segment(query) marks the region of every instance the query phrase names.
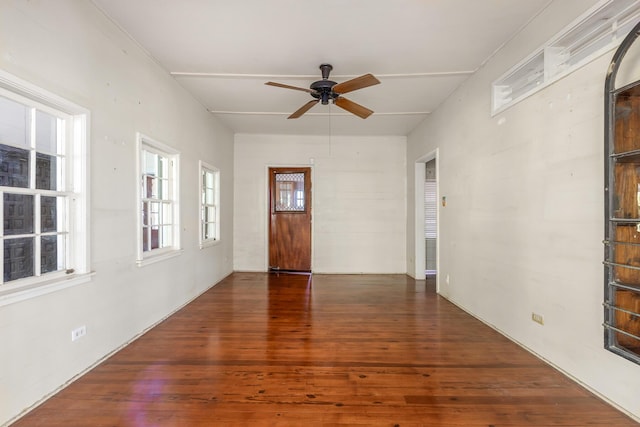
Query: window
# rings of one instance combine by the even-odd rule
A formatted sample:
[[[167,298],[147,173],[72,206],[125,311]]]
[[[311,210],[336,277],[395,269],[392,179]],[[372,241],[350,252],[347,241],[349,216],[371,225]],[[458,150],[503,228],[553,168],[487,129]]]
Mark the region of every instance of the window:
[[[220,173],[218,169],[203,162],[200,162],[201,189],[200,208],[201,215],[200,218],[200,248],[204,247],[219,241],[220,235],[220,228],[219,224],[220,214],[220,200],[219,175]]]
[[[276,195],[276,203],[275,210],[278,212],[305,212],[304,188],[305,184],[305,173],[276,173],[275,177],[276,185],[275,189]]]
[[[87,280],[81,273],[88,273],[88,229],[86,197],[86,149],[88,113],[84,109],[6,73],[0,73],[0,196],[2,223],[0,238],[3,250],[3,262],[0,266],[0,305],[50,291]]]
[[[144,135],[138,134],[139,157],[139,181],[138,186],[140,194],[139,236],[138,255],[138,264],[142,265],[145,261],[158,260],[178,254],[180,247],[179,237],[178,180],[179,153],[171,148]]]
[[[514,67],[492,84],[492,114],[495,115],[572,72],[603,54],[616,47],[640,18],[640,3],[635,0],[602,0],[594,7],[518,65]]]

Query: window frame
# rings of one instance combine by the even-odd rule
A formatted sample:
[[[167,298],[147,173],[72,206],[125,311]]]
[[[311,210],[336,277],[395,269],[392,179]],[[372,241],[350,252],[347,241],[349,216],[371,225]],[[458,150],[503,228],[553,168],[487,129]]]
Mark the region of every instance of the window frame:
[[[0,284],[0,306],[7,305],[46,294],[90,281],[93,274],[90,270],[89,195],[88,169],[89,165],[89,131],[90,113],[87,109],[42,88],[0,69],[0,95],[31,108],[47,113],[64,120],[64,188],[57,190],[15,187],[1,187],[9,189],[11,193],[34,195],[34,199],[43,195],[54,195],[65,198],[66,214],[65,222],[66,228],[65,269],[38,275],[34,267],[34,275]],[[40,232],[30,233],[40,237]],[[30,152],[34,147],[29,147],[31,158],[34,154]],[[40,255],[34,251],[34,258]]]
[[[139,267],[177,256],[182,253],[180,238],[180,199],[179,195],[180,159],[180,152],[168,145],[152,138],[142,133],[138,132],[136,136],[137,159],[136,164],[136,232],[137,238],[136,263]],[[170,199],[161,199],[170,201],[172,218],[171,229],[171,244],[164,247],[144,251],[142,232],[143,227],[142,212],[142,204],[146,198],[143,194],[143,184],[142,180],[144,172],[143,168],[144,150],[165,157],[169,160],[168,170],[169,190]]]
[[[207,247],[219,244],[221,240],[220,235],[220,169],[203,161],[199,161],[199,192],[200,196],[199,201],[199,246],[201,249]],[[215,207],[215,237],[211,238],[204,238],[204,229],[205,225],[204,212],[205,206],[212,206]],[[205,188],[203,176],[207,172],[214,174],[214,203],[210,205],[205,204]]]

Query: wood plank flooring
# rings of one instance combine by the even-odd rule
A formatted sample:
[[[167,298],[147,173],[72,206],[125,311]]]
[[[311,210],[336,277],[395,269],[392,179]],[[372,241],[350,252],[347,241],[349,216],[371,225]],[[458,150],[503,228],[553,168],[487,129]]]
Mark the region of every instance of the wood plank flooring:
[[[634,426],[639,425],[502,336],[435,294],[431,286],[402,275],[306,275],[234,273],[211,290],[19,420],[14,426],[220,426],[231,425],[268,426],[456,426],[473,427],[540,426]]]

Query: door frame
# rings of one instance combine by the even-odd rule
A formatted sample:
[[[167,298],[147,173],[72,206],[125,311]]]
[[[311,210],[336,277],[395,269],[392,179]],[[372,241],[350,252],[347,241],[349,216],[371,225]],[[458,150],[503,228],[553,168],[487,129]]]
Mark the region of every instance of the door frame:
[[[270,168],[310,168],[311,190],[311,251],[311,273],[314,269],[315,237],[315,223],[314,218],[315,208],[314,185],[315,175],[314,177],[315,170],[313,164],[286,163],[280,164],[270,163],[265,165],[263,175],[264,183],[263,196],[264,194],[263,206],[264,212],[263,216],[264,238],[264,251],[263,272],[269,272],[269,251],[270,235],[269,230],[271,205],[270,194],[270,187],[269,172]]]
[[[414,197],[414,265],[415,269],[413,273],[416,279],[424,280],[426,267],[426,253],[424,232],[425,228],[425,195],[426,163],[432,160],[436,160],[436,198],[439,202],[440,194],[440,178],[439,173],[440,169],[439,150],[437,147],[436,149],[420,157],[415,161],[414,168],[414,186],[415,190]],[[438,201],[436,212],[436,291],[440,290],[440,211],[441,206]]]

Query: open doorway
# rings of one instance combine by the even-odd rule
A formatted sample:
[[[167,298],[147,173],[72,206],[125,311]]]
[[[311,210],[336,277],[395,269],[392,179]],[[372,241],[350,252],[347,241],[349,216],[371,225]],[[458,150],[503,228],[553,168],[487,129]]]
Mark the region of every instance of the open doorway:
[[[428,288],[432,286],[437,290],[439,281],[437,274],[439,262],[438,221],[438,202],[439,198],[438,167],[438,149],[419,158],[415,164],[414,198],[415,210],[414,246],[415,250],[414,277],[418,279],[426,279]]]
[[[437,191],[436,168],[436,158],[425,163],[425,175],[424,196],[425,200],[424,205],[425,209],[424,224],[425,250],[425,275],[428,280],[437,273]]]

